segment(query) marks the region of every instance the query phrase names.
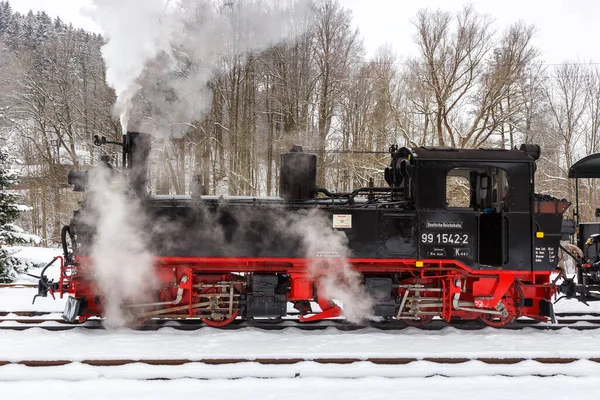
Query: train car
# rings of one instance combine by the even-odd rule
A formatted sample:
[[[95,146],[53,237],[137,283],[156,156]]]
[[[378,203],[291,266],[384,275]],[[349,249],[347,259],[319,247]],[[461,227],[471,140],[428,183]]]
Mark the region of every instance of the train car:
[[[156,282],[149,302],[124,301],[119,306],[134,322],[154,318],[197,318],[212,326],[224,326],[236,320],[289,317],[290,304],[297,310],[301,323],[349,315],[356,304],[367,305],[359,319],[399,320],[419,327],[438,317],[448,322],[475,320],[500,328],[521,316],[543,321],[553,318],[552,299],[558,288],[550,279],[557,267],[563,216],[570,202],[534,193],[534,173],[541,148],[527,144],[518,149],[460,149],[441,147],[390,148],[390,166],[383,171],[387,187],[362,187],[347,193],[335,193],[316,186],[317,157],[298,146],[281,155],[278,197],[228,196],[207,196],[199,187],[189,196],[148,195],[146,182],[149,136],[129,131],[123,139],[124,174],[129,177],[130,194],[141,206],[140,216]],[[41,275],[38,295],[69,295],[63,318],[72,322],[104,315],[110,291],[102,290],[95,277],[93,250],[99,218],[89,198],[93,193],[84,173],[72,172],[69,180],[76,190],[88,190],[87,198],[63,232],[64,256],[56,259],[61,265],[58,282]]]

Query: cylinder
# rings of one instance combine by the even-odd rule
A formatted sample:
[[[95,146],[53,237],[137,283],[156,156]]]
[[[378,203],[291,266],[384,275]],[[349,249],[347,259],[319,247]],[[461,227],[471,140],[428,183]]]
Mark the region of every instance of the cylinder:
[[[279,193],[282,198],[288,201],[294,201],[310,199],[315,197],[316,190],[317,168],[317,156],[314,154],[302,152],[302,148],[295,145],[291,152],[282,153],[280,157]]]

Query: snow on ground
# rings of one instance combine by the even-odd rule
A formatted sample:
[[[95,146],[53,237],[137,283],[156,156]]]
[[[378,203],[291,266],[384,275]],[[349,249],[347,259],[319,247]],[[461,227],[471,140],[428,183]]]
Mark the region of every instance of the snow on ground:
[[[51,312],[63,312],[67,296],[61,299],[56,295],[56,301],[49,295],[45,298],[39,297],[36,299],[35,304],[32,304],[33,297],[38,293],[37,288],[0,288],[0,311],[28,311]]]
[[[37,289],[33,288],[0,288],[0,311],[29,311],[52,312],[62,312],[66,298],[54,300],[49,296],[46,298],[37,298],[35,304],[32,304],[33,295],[37,294]],[[7,247],[15,251],[14,256],[23,260],[41,266],[28,269],[27,273],[39,276],[44,266],[50,262],[53,258],[62,254],[60,249],[36,247],[17,246]],[[60,274],[60,261],[58,260],[46,270],[46,275],[51,279],[58,281]],[[17,277],[15,283],[38,283],[37,279],[25,274],[23,274]]]
[[[549,365],[528,361],[512,365],[490,365],[475,361],[457,364],[437,364],[425,361],[393,366],[360,362],[344,365],[320,364],[309,361],[291,365],[265,365],[253,362],[228,365],[210,365],[199,362],[178,366],[157,366],[134,364],[115,367],[95,367],[79,363],[56,367],[28,367],[16,364],[0,366],[0,391],[2,398],[39,399],[41,393],[65,393],[70,397],[90,399],[123,398],[132,399],[197,398],[239,399],[241,395],[246,398],[279,399],[283,395],[289,400],[312,398],[349,399],[417,398],[422,399],[456,398],[519,399],[559,399],[572,397],[575,392],[578,399],[598,399],[596,379],[600,378],[600,365],[584,359],[569,364]],[[321,331],[304,331],[294,328],[277,331],[266,331],[254,328],[226,331],[207,327],[197,331],[179,331],[169,328],[149,332],[128,330],[94,330],[76,329],[60,332],[50,332],[35,328],[24,331],[0,330],[0,360],[44,360],[65,359],[77,361],[88,359],[184,359],[199,360],[214,358],[357,358],[361,359],[393,357],[406,358],[447,357],[472,358],[480,357],[501,358],[568,357],[583,358],[600,357],[600,330],[580,331],[565,328],[557,331],[523,330],[518,331],[487,329],[476,331],[466,331],[450,328],[432,332],[410,328],[399,331],[382,331],[370,328],[347,332],[331,328]],[[61,312],[65,301],[40,298],[31,306],[31,299],[38,290],[30,288],[8,289],[0,290],[0,310]],[[60,253],[60,249],[20,248],[19,257],[44,265]],[[600,312],[600,303],[592,303],[590,307],[572,300],[562,300],[555,305],[555,311]],[[47,271],[51,279],[58,279],[58,262]],[[23,276],[17,282],[35,282],[34,278]],[[29,273],[38,274],[40,270],[34,269]]]
[[[50,296],[46,298],[37,298],[35,304],[32,304],[33,295],[37,294],[37,289],[33,288],[0,288],[0,311],[37,311],[62,312],[66,298],[64,299],[53,300]],[[21,259],[26,262],[30,262],[40,267],[29,268],[27,272],[30,274],[39,276],[44,266],[50,262],[53,258],[62,254],[60,249],[36,247],[16,246],[8,247],[15,251],[14,256]],[[60,261],[58,260],[46,270],[46,275],[51,279],[58,280],[60,275]],[[23,274],[17,277],[15,283],[38,283],[37,279],[25,274]]]
[[[300,378],[265,379],[247,378],[232,380],[217,379],[205,381],[201,380],[181,379],[169,381],[150,381],[100,378],[75,382],[60,380],[21,382],[0,382],[0,392],[8,398],[31,399],[39,400],[45,394],[62,394],[66,397],[86,400],[118,398],[127,399],[217,399],[222,400],[242,398],[268,400],[279,400],[283,397],[287,400],[326,399],[330,400],[367,399],[371,400],[388,399],[417,399],[421,400],[458,399],[540,399],[547,400],[573,398],[582,399],[598,399],[597,383],[594,379],[559,376],[545,378],[532,376],[522,377],[484,376],[482,377],[452,378],[440,377],[391,379],[375,377],[356,379]]]
[[[600,301],[587,303],[589,304],[589,306],[574,299],[562,299],[554,304],[554,310],[556,313],[563,312],[568,312],[587,313],[585,312],[594,313],[600,313]]]
[[[62,250],[58,248],[30,247],[26,246],[6,246],[10,250],[15,250],[14,256],[23,260],[31,262],[37,264],[46,264],[51,261],[54,257],[58,255],[62,255]]]

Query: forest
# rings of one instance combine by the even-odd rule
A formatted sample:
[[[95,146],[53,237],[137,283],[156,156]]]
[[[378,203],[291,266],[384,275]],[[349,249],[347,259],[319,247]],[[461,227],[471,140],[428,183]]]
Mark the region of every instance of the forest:
[[[574,200],[574,187],[567,177],[569,166],[585,155],[600,151],[600,69],[592,62],[544,63],[544,56],[534,45],[536,28],[522,21],[505,27],[468,5],[458,13],[426,9],[398,21],[412,26],[416,56],[397,54],[385,45],[368,57],[359,30],[354,24],[352,13],[337,0],[307,0],[309,12],[293,19],[288,39],[251,53],[222,50],[204,86],[186,88],[203,96],[204,111],[189,121],[170,114],[168,128],[154,139],[149,189],[156,194],[189,194],[195,181],[201,182],[209,194],[277,195],[279,154],[298,144],[319,155],[318,185],[336,192],[367,185],[371,177],[376,185],[384,185],[382,172],[389,161],[389,145],[513,148],[523,143],[537,143],[543,148],[535,178],[538,192]],[[68,223],[80,197],[66,184],[69,169],[88,169],[106,152],[115,168],[120,168],[119,147],[94,147],[94,135],[118,141],[122,134],[119,119],[114,110],[115,92],[106,82],[107,69],[102,51],[109,38],[80,29],[35,9],[24,15],[13,11],[8,0],[0,3],[0,145],[9,149],[21,178],[16,189],[29,210],[20,216],[19,226],[40,237],[43,247],[58,243],[61,226]],[[142,87],[134,99],[138,120],[150,124],[162,114]],[[598,201],[598,182],[586,181],[582,183],[582,220],[591,220]],[[202,5],[227,18],[236,19],[236,3],[223,0],[204,0]],[[192,64],[180,50],[178,76],[186,78]],[[235,48],[236,39],[226,43]],[[161,63],[160,55],[152,62]]]

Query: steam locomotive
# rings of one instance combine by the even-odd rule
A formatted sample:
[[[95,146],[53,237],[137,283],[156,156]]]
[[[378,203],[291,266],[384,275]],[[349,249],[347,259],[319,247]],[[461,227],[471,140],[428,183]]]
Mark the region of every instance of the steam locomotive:
[[[317,155],[304,152],[298,145],[280,156],[279,197],[207,196],[199,186],[189,196],[148,195],[146,182],[150,137],[142,133],[127,132],[122,141],[124,171],[132,197],[141,205],[140,223],[152,261],[155,283],[149,298],[142,302],[123,300],[119,306],[134,322],[152,318],[197,318],[212,326],[224,326],[240,319],[279,319],[290,315],[292,304],[302,323],[343,316],[353,301],[368,300],[368,315],[384,321],[399,320],[409,325],[423,326],[436,317],[445,321],[478,320],[493,327],[501,327],[522,316],[544,321],[553,318],[552,297],[558,293],[586,301],[600,299],[600,263],[597,255],[564,249],[577,263],[577,278],[569,279],[565,274],[559,286],[550,277],[557,269],[562,239],[569,239],[563,218],[570,202],[534,193],[534,173],[541,149],[535,145],[524,145],[519,149],[460,149],[441,147],[390,148],[390,165],[383,171],[387,187],[364,186],[347,193],[333,193],[316,185]],[[56,282],[41,274],[38,295],[69,295],[63,317],[72,323],[103,315],[111,294],[98,284],[92,254],[99,220],[90,203],[89,193],[69,225],[62,229],[64,255],[52,261],[60,261],[60,277]],[[90,189],[86,173],[71,171],[69,181],[79,192]],[[589,177],[589,161],[572,168],[574,178]],[[600,243],[599,234],[588,241],[586,252]],[[354,295],[337,301],[348,290]],[[592,172],[600,177],[600,167]]]

